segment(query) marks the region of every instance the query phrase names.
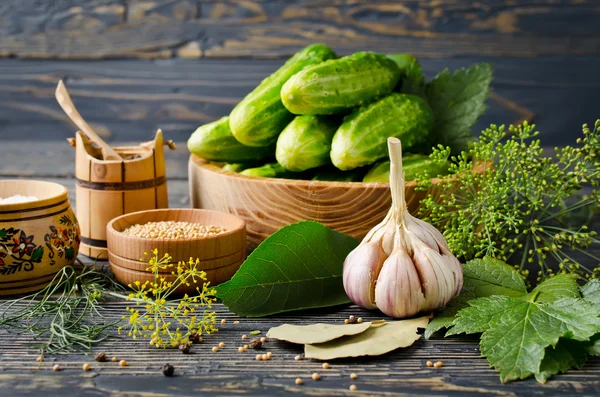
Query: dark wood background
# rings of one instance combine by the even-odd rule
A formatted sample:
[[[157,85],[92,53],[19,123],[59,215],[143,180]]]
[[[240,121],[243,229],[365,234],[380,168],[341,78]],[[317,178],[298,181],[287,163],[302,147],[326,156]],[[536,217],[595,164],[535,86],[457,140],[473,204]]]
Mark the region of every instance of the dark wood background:
[[[80,112],[110,144],[150,140],[158,127],[179,144],[178,150],[167,155],[171,207],[188,206],[185,140],[196,127],[228,113],[239,100],[294,52],[313,42],[325,42],[342,55],[361,50],[413,53],[419,57],[429,78],[445,67],[453,69],[483,61],[494,63],[495,77],[488,111],[475,128],[475,132],[492,123],[510,123],[525,119],[536,121],[545,147],[573,143],[583,123],[593,123],[600,115],[600,0],[490,0],[480,1],[438,0],[374,1],[364,0],[228,0],[0,0],[0,178],[25,177],[44,178],[64,184],[74,193],[74,150],[64,141],[76,131],[53,98],[57,80],[64,79]],[[376,360],[342,360],[326,375],[315,361],[292,362],[299,350],[284,343],[273,343],[274,360],[266,365],[236,355],[239,334],[288,321],[306,321],[306,317],[293,315],[256,322],[242,319],[238,327],[231,324],[234,317],[219,306],[219,315],[229,319],[229,324],[195,355],[182,356],[178,351],[149,351],[143,343],[108,342],[100,347],[131,362],[127,369],[96,365],[90,374],[79,370],[88,357],[80,355],[52,358],[35,373],[37,352],[27,348],[29,338],[0,332],[0,395],[36,395],[42,390],[48,395],[178,395],[201,394],[257,395],[274,394],[348,395],[349,372],[359,372],[358,389],[369,395],[598,395],[600,360],[591,359],[582,371],[572,371],[541,387],[531,380],[501,386],[497,372],[489,367],[470,338],[420,340],[415,349],[406,349]],[[313,317],[339,321],[351,314],[374,315],[349,307],[313,313]],[[168,380],[158,373],[167,359],[177,366],[180,377]],[[435,372],[423,366],[427,359],[443,359],[445,366]],[[223,338],[229,348],[215,356],[209,348]],[[122,304],[107,307],[114,319],[123,313]],[[57,361],[66,369],[56,375],[48,370]],[[317,369],[324,380],[309,383],[309,375]],[[295,387],[292,380],[299,375],[305,378],[305,386]]]

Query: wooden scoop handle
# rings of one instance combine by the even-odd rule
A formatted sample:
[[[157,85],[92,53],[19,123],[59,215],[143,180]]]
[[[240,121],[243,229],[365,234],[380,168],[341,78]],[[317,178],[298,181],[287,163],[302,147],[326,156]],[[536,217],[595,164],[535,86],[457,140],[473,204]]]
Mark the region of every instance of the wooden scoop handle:
[[[111,147],[98,136],[95,132],[82,117],[75,107],[69,94],[62,80],[60,80],[56,89],[55,96],[58,102],[67,115],[75,124],[78,127],[84,132],[89,139],[101,148],[104,160],[122,160],[122,157]]]

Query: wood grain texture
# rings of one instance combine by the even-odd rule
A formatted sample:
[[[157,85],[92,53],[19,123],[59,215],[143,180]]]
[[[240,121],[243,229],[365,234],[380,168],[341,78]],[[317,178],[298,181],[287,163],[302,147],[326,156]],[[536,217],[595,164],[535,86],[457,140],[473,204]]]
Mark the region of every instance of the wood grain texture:
[[[16,56],[26,58],[96,59],[114,57],[163,58],[174,56],[195,58],[204,57],[287,57],[302,47],[314,42],[323,42],[334,47],[342,54],[353,52],[357,47],[379,51],[394,52],[401,51],[429,57],[469,55],[514,56],[598,54],[600,45],[596,22],[600,9],[596,0],[582,0],[575,2],[564,0],[509,1],[496,0],[468,3],[447,0],[424,2],[420,1],[316,0],[226,0],[93,0],[84,2],[73,0],[38,2],[34,0],[3,0],[0,11],[0,56]]]

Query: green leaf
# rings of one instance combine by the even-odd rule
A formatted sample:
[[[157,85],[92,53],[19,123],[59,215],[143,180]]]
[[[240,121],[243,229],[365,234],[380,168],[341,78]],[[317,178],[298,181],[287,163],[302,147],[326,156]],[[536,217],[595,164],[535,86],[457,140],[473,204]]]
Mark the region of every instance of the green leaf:
[[[416,95],[421,97],[426,98],[425,85],[425,77],[422,71],[421,65],[419,63],[415,58],[408,65],[405,76],[403,77],[400,91],[403,93],[408,94]]]
[[[432,146],[442,145],[451,147],[453,155],[468,149],[468,143],[473,139],[472,128],[479,116],[483,114],[486,108],[485,102],[488,96],[492,79],[492,65],[483,63],[453,72],[446,69],[438,74],[427,86],[427,97],[435,118],[435,125],[431,133]]]
[[[531,293],[529,301],[518,297],[495,296],[477,299],[469,302],[470,307],[458,312],[452,332],[460,331],[470,333],[483,332],[480,345],[482,356],[486,357],[492,366],[500,370],[502,382],[526,378],[539,371],[547,346],[555,346],[561,337],[566,337],[581,341],[586,341],[600,330],[600,320],[593,306],[582,299],[564,298],[554,302],[538,302],[534,300],[540,293]]]
[[[246,260],[231,280],[216,287],[217,295],[230,310],[240,316],[259,317],[277,313],[349,303],[343,287],[342,276],[343,263],[346,257],[358,244],[357,240],[312,221],[303,221],[298,223],[284,227],[266,239]]]
[[[591,343],[587,348],[587,353],[592,356],[600,356],[600,333],[595,335],[591,339]]]
[[[582,369],[587,357],[586,349],[589,345],[589,342],[584,342],[561,338],[555,347],[550,346],[546,348],[545,354],[540,366],[539,372],[535,373],[535,377],[538,382],[544,383],[552,376],[558,373],[563,373],[572,368]]]
[[[527,290],[524,282],[521,276],[515,269],[501,261],[490,257],[486,257],[482,259],[475,259],[468,262],[463,265],[463,277],[464,281],[462,293],[456,298],[439,314],[430,322],[425,332],[425,338],[429,338],[433,333],[443,328],[447,328],[451,326],[455,316],[458,311],[468,306],[467,302],[472,299],[494,295],[513,296],[518,296],[526,294]]]
[[[580,298],[579,287],[574,276],[567,274],[559,274],[546,280],[533,289],[532,293],[540,293],[536,300],[538,302],[552,302],[562,298],[569,297],[575,299]]]
[[[581,289],[581,293],[584,299],[596,305],[600,305],[600,279],[592,279],[584,285]]]
[[[40,262],[43,256],[44,252],[44,247],[40,246],[37,246],[33,251],[31,255],[31,262],[37,263]]]

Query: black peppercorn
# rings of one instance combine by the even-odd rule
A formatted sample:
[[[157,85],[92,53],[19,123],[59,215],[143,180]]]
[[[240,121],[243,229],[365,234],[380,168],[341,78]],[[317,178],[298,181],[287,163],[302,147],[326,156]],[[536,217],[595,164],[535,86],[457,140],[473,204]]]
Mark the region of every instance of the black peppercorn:
[[[174,366],[171,365],[167,363],[167,364],[164,365],[163,370],[163,374],[168,377],[172,377],[174,374],[175,369]]]
[[[183,344],[179,345],[179,350],[184,354],[188,354],[190,351],[190,345],[186,343],[187,344]]]
[[[202,338],[201,338],[199,333],[195,331],[191,333],[189,339],[193,344],[197,344],[201,342],[202,342]]]
[[[94,358],[96,362],[105,362],[107,358],[106,357],[106,353],[102,352],[98,353],[97,353]]]
[[[254,339],[248,343],[248,347],[254,349],[261,349],[262,347],[262,343],[260,339],[259,338],[255,338],[257,339]]]

